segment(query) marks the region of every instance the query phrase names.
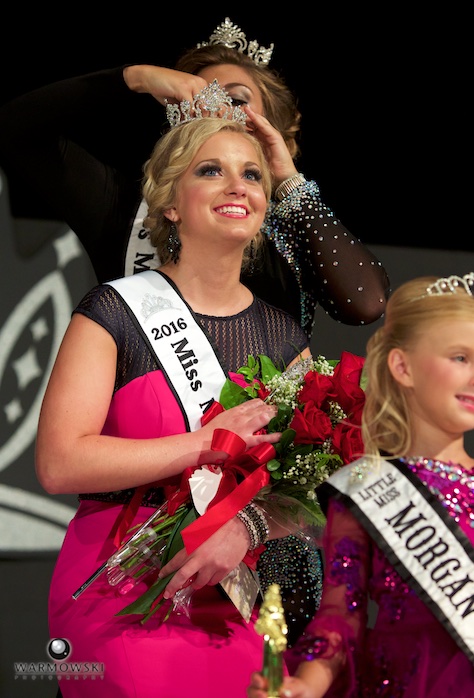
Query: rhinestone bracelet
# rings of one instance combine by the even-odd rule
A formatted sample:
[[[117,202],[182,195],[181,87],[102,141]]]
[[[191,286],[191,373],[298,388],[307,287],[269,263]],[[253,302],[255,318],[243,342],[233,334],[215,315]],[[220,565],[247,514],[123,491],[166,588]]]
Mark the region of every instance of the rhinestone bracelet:
[[[244,508],[235,515],[239,518],[245,526],[249,535],[250,542],[249,546],[249,550],[254,550],[259,547],[260,543],[258,532],[256,527],[254,523],[249,516]]]
[[[269,527],[264,511],[253,502],[251,502],[247,505],[246,509],[249,514],[253,520],[258,530],[260,539],[260,543],[263,544],[267,542],[269,538]]]
[[[237,516],[245,526],[249,534],[250,542],[249,550],[253,550],[267,542],[269,537],[269,527],[264,512],[256,505],[251,502],[238,512]]]
[[[279,202],[285,197],[292,191],[307,181],[302,173],[298,173],[288,178],[279,184],[275,191],[275,197]]]

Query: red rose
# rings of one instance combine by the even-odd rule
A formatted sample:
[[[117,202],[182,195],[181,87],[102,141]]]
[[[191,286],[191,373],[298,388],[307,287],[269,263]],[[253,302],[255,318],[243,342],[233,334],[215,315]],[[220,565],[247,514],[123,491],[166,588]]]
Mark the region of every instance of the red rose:
[[[318,408],[312,401],[303,406],[302,410],[296,408],[293,418],[290,424],[290,428],[295,430],[296,434],[294,440],[295,444],[305,444],[310,443],[317,444],[321,444],[331,435],[332,429],[331,422],[327,414]]]
[[[300,404],[304,404],[312,402],[315,406],[321,407],[325,405],[328,393],[331,392],[333,382],[333,378],[330,376],[321,375],[315,371],[310,371],[305,375],[303,385],[300,390],[297,397]]]
[[[332,439],[332,445],[334,452],[340,456],[345,465],[357,459],[363,454],[364,450],[360,426],[356,424],[350,424],[342,422],[335,426]]]
[[[259,383],[259,387],[257,390],[257,395],[260,399],[265,400],[271,393],[271,391],[265,386],[264,386],[262,382],[257,379],[255,381]]]
[[[349,416],[353,417],[353,415],[360,413],[365,401],[365,394],[363,390],[360,386],[361,375],[365,359],[348,352],[342,352],[341,359],[334,369],[333,382],[330,398],[339,404],[344,412]]]

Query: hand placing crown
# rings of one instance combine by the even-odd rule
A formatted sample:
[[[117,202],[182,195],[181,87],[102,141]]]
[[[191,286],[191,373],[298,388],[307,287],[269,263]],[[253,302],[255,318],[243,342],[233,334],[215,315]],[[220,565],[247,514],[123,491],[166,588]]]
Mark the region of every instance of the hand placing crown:
[[[172,104],[165,100],[166,108],[166,115],[171,128],[196,119],[201,119],[207,117],[216,117],[246,124],[247,114],[238,106],[234,106],[230,96],[219,84],[216,79],[192,98],[192,103],[188,100],[184,100],[178,104]]]
[[[225,46],[237,50],[243,54],[247,48],[247,54],[255,63],[259,64],[268,65],[273,52],[274,44],[272,43],[269,48],[262,47],[254,40],[248,42],[245,34],[237,25],[233,24],[227,16],[220,26],[219,25],[211,35],[208,42],[198,43],[196,47],[199,48],[210,45],[221,44]]]

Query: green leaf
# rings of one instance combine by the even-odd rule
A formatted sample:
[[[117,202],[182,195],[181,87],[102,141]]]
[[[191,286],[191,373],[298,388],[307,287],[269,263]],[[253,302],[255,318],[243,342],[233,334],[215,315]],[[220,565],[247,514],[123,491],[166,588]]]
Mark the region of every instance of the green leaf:
[[[239,368],[237,372],[245,377],[248,382],[252,383],[254,378],[257,376],[260,370],[260,365],[258,359],[248,354],[247,361],[247,365]]]
[[[281,375],[281,371],[278,370],[273,363],[270,358],[264,355],[260,354],[259,356],[260,364],[260,371],[262,380],[265,385],[276,375]]]
[[[361,388],[361,389],[365,391],[367,386],[368,378],[366,369],[364,364],[362,369],[359,384]]]
[[[291,407],[285,404],[278,404],[278,410],[277,415],[271,419],[267,427],[267,431],[270,433],[279,431],[284,432],[291,418],[293,413]]]
[[[296,431],[292,429],[287,429],[283,431],[280,439],[274,446],[276,451],[279,456],[283,455],[289,449],[293,442],[294,438],[296,434]]]
[[[300,455],[303,456],[308,455],[314,451],[315,449],[319,449],[321,447],[314,444],[298,444],[298,445],[294,447],[294,452],[293,450],[292,456]]]
[[[198,514],[194,506],[190,505],[189,509],[184,511],[183,514],[176,523],[174,528],[169,537],[167,545],[162,557],[162,566],[165,566],[174,556],[180,550],[185,546],[180,532],[198,518]]]
[[[259,364],[257,359],[252,355],[248,355],[247,363],[247,367],[252,370],[253,370],[254,374],[255,375],[259,370]]]
[[[280,462],[276,459],[272,459],[266,463],[267,471],[272,472],[280,468]]]
[[[244,388],[238,385],[233,381],[227,378],[221,390],[219,401],[226,410],[241,404],[249,399],[249,395]]]

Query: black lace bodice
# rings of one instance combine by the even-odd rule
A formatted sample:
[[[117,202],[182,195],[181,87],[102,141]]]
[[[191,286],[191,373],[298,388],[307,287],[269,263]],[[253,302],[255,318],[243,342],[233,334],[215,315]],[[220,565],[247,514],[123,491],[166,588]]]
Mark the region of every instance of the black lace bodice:
[[[293,318],[288,314],[256,298],[248,309],[230,317],[196,316],[208,335],[219,355],[224,369],[228,371],[234,371],[246,364],[249,355],[267,354],[279,368],[284,369],[309,343],[307,336]],[[115,391],[121,388],[135,378],[159,368],[158,362],[139,332],[120,297],[111,286],[101,285],[91,290],[78,305],[75,311],[83,314],[97,322],[107,330],[115,340],[118,350],[118,355]]]

